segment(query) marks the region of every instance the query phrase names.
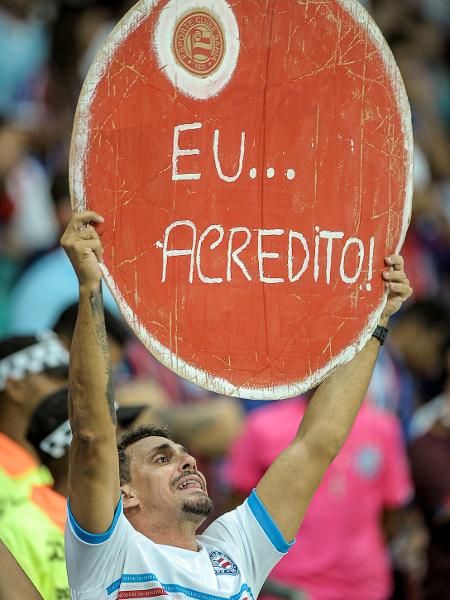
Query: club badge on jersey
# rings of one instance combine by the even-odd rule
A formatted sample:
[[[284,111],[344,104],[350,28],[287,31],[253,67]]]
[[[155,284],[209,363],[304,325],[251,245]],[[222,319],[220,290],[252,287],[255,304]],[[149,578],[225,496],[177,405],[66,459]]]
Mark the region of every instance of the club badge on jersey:
[[[238,575],[239,571],[237,565],[232,561],[228,555],[220,551],[212,551],[209,555],[212,564],[216,575]]]

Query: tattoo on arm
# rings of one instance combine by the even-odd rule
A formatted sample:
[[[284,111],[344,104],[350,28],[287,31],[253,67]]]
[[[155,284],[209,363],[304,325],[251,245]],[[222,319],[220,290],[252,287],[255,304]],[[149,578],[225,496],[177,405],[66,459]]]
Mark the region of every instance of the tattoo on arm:
[[[114,391],[112,371],[110,355],[105,325],[103,300],[101,284],[98,289],[90,293],[90,302],[95,328],[95,338],[101,349],[104,360],[104,366],[107,377],[107,383],[105,392],[105,396],[107,401],[110,415],[113,424],[117,426],[117,421],[116,412],[114,404]]]

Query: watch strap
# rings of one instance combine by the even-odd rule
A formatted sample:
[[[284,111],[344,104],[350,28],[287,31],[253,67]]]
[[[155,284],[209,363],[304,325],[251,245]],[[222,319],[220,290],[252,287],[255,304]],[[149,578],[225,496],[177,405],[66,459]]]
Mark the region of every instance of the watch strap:
[[[372,337],[374,337],[379,340],[381,346],[382,345],[383,345],[387,337],[389,332],[388,328],[384,327],[385,326],[378,325],[375,329],[372,335]]]

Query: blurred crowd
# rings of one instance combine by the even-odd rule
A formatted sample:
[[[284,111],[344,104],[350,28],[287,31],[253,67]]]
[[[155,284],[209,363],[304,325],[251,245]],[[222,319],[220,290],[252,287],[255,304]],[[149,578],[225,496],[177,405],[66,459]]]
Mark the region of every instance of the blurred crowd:
[[[273,572],[263,591],[264,597],[309,600],[450,600],[450,69],[450,6],[448,0],[367,0],[363,3],[373,16],[392,49],[403,76],[412,110],[415,145],[414,195],[412,221],[402,253],[414,291],[413,299],[391,325],[390,337],[379,358],[365,404],[348,439],[317,492],[294,547]],[[116,22],[134,3],[115,0],[0,0],[0,536],[46,600],[69,599],[63,552],[63,528],[67,490],[67,445],[70,440],[67,409],[67,376],[68,352],[76,318],[77,284],[58,242],[71,214],[67,172],[71,127],[81,86],[95,53]],[[292,440],[309,399],[305,396],[273,404],[218,397],[178,378],[153,359],[122,322],[111,296],[105,291],[107,333],[114,367],[119,431],[144,422],[168,425],[175,439],[186,445],[200,460],[209,478],[217,513],[235,506],[250,492],[273,459]]]

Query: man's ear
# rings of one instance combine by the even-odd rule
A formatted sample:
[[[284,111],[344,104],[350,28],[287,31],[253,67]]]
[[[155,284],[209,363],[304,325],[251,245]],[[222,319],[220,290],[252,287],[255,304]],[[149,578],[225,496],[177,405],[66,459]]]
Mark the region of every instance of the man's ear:
[[[135,508],[139,506],[140,502],[131,484],[128,483],[121,486],[122,500],[124,510]]]

